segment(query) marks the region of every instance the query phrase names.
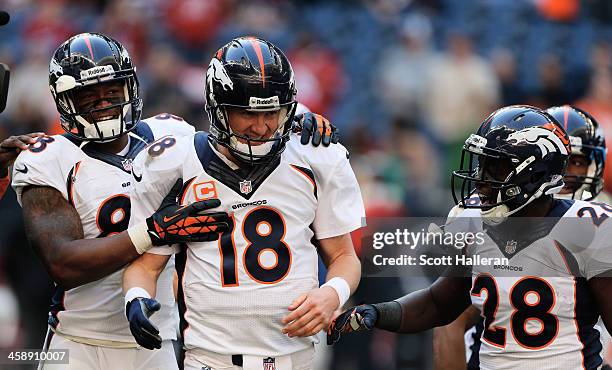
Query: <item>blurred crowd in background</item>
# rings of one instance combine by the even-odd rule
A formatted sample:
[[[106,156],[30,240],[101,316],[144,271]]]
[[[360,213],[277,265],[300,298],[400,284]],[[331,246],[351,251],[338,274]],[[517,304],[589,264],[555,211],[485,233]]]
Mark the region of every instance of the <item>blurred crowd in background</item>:
[[[449,188],[450,169],[456,168],[462,142],[490,112],[503,105],[526,103],[542,107],[572,103],[592,113],[612,139],[612,3],[606,0],[396,0],[333,1],[233,0],[2,0],[0,9],[10,12],[11,22],[0,30],[0,61],[12,67],[11,82],[6,112],[0,114],[0,138],[35,131],[61,133],[57,113],[48,88],[48,65],[53,49],[73,34],[87,31],[107,33],[125,45],[136,64],[144,99],[144,118],[166,111],[181,116],[199,129],[207,130],[208,124],[203,105],[204,73],[213,52],[237,35],[253,34],[270,40],[286,52],[295,70],[299,100],[313,111],[327,116],[341,131],[342,142],[351,152],[351,162],[362,189],[368,216],[444,216],[452,204]],[[26,243],[19,207],[13,194],[9,192],[0,205],[0,347],[40,347],[44,335],[51,282]],[[430,341],[414,336],[400,336],[376,331],[371,335],[356,335],[334,349],[330,369],[426,369],[431,358]],[[414,278],[385,281],[364,280],[355,299],[374,301],[393,298],[427,284]],[[608,163],[606,177],[607,189],[612,191],[612,163]]]

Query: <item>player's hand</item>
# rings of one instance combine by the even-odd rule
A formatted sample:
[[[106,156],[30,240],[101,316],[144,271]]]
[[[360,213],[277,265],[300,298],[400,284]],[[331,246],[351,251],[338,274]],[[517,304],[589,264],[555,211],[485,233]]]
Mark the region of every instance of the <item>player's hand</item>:
[[[40,132],[23,135],[19,135],[11,136],[0,143],[0,174],[6,173],[6,169],[11,165],[21,151],[27,149],[28,145],[33,144],[37,138],[46,135]]]
[[[193,203],[189,205],[180,206],[177,200],[182,188],[182,179],[178,179],[171,190],[163,200],[158,210],[150,217],[146,221],[148,229],[148,233],[154,246],[168,245],[178,243],[212,241],[219,239],[219,234],[229,229],[229,215],[225,212],[212,212],[206,213],[205,211],[221,206],[219,199],[210,199]]]
[[[150,350],[161,348],[162,340],[159,334],[159,330],[149,319],[151,315],[158,311],[161,307],[160,303],[153,299],[147,298],[136,298],[126,303],[126,315],[128,319],[131,333],[139,345]]]
[[[323,116],[309,112],[294,116],[293,132],[301,134],[300,144],[307,145],[310,143],[317,148],[322,142],[323,146],[328,146],[332,143],[338,143],[339,139],[339,130],[333,125]]]
[[[340,303],[338,295],[334,289],[329,287],[323,287],[314,289],[300,296],[292,302],[288,308],[291,312],[281,320],[285,326],[281,331],[291,337],[305,337],[314,335],[328,326],[333,316],[334,311],[337,309]]]
[[[334,319],[328,329],[327,336],[327,344],[331,345],[339,341],[341,333],[347,333],[355,331],[372,330],[378,319],[378,312],[373,305],[365,304],[349,308]]]

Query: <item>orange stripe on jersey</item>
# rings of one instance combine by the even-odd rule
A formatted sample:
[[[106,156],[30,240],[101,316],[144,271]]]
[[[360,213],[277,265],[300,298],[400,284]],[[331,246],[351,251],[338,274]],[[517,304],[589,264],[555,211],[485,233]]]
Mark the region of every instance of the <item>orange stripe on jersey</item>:
[[[75,165],[69,172],[67,180],[67,184],[68,202],[74,207],[75,207],[74,198],[74,183],[76,176],[81,164],[81,160],[75,164]]]
[[[194,177],[190,179],[184,184],[179,197],[180,200],[179,205],[183,206],[184,205],[185,197],[191,184],[195,179],[197,177]]]
[[[314,176],[314,173],[310,170],[306,168],[291,164],[290,165],[291,167],[298,172],[307,178],[313,186],[313,190],[315,198],[318,198],[317,193],[317,187]]]

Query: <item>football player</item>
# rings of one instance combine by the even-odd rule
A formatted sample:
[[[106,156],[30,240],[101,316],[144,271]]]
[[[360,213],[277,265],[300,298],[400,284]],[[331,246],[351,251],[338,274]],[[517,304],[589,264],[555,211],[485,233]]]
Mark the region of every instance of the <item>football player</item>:
[[[37,137],[43,136],[45,133],[33,133],[25,135],[20,135],[12,136],[4,140],[0,144],[0,199],[2,198],[10,183],[9,172],[9,168],[16,158],[20,151],[27,149],[28,145],[34,143]]]
[[[325,149],[301,145],[297,136],[292,134],[289,125],[296,108],[294,75],[290,63],[280,49],[265,40],[252,37],[241,37],[231,41],[216,52],[206,72],[206,108],[211,124],[211,134],[199,133],[187,138],[170,138],[161,153],[144,152],[136,158],[133,174],[143,180],[135,184],[132,222],[138,223],[160,199],[160,195],[179,178],[186,180],[179,202],[184,205],[217,196],[223,202],[217,210],[230,212],[230,229],[222,234],[218,242],[188,243],[180,270],[179,304],[185,348],[185,369],[312,369],[314,335],[328,325],[334,311],[343,305],[359,283],[360,268],[349,233],[362,225],[364,210],[359,188],[349,162],[349,154],[342,145],[332,145]],[[131,264],[124,275],[127,314],[136,340],[147,348],[159,347],[159,338],[150,334],[157,330],[147,318],[153,311],[157,276],[166,264],[167,256],[146,254]],[[328,267],[327,282],[319,288],[317,274],[317,251]],[[318,252],[311,241],[314,237],[321,243]]]
[[[340,333],[377,328],[406,333],[416,332],[450,323],[473,303],[485,318],[482,339],[477,354],[480,369],[512,369],[516,368],[559,369],[598,369],[602,363],[599,333],[595,326],[600,315],[609,332],[612,327],[612,287],[610,283],[607,243],[612,232],[612,223],[606,219],[612,214],[612,207],[606,204],[553,198],[564,186],[562,179],[570,152],[570,141],[562,126],[548,113],[530,106],[511,106],[496,111],[483,122],[477,133],[466,140],[462,161],[462,170],[453,172],[453,179],[461,180],[461,196],[457,197],[457,189],[453,188],[453,194],[460,208],[479,209],[485,223],[489,224],[486,235],[492,241],[496,230],[501,230],[509,217],[559,217],[581,219],[593,224],[583,230],[565,230],[559,221],[544,234],[525,233],[520,248],[500,248],[493,242],[478,250],[478,246],[465,250],[468,255],[477,252],[487,256],[508,256],[512,266],[528,266],[534,262],[527,251],[544,256],[548,264],[539,276],[510,276],[490,265],[474,265],[470,277],[441,277],[429,288],[409,294],[394,301],[354,307],[339,315],[329,329],[330,341],[338,340]],[[567,250],[566,246],[600,254],[594,259],[577,258]],[[472,202],[474,191],[480,202]],[[558,276],[561,270],[566,272],[564,276]]]
[[[606,153],[605,137],[598,123],[590,114],[576,107],[566,105],[564,106],[552,107],[546,110],[550,114],[563,126],[570,138],[571,151],[565,176],[563,180],[565,185],[555,197],[559,199],[566,199],[595,200],[599,202],[606,202],[608,196],[602,193],[603,185],[603,176]],[[456,320],[451,324],[434,329],[434,364],[436,369],[454,370],[466,369],[466,365],[461,362],[467,359],[467,370],[478,369],[479,365],[476,360],[479,356],[473,351],[478,348],[483,329],[483,321],[479,312],[471,306]],[[605,330],[601,333],[604,349],[609,341],[609,334]]]
[[[50,62],[49,83],[66,135],[40,136],[19,155],[13,167],[12,184],[22,206],[26,232],[30,243],[56,284],[49,316],[49,329],[44,349],[69,349],[70,356],[68,365],[39,364],[46,369],[131,369],[155,367],[176,370],[177,365],[170,339],[175,338],[175,301],[172,289],[172,262],[165,271],[157,292],[162,308],[157,319],[164,343],[162,352],[138,351],[125,319],[121,281],[124,266],[148,250],[158,253],[171,253],[165,245],[190,240],[213,240],[227,223],[227,215],[217,212],[207,216],[204,222],[199,213],[218,206],[219,201],[214,199],[193,204],[194,207],[178,208],[173,192],[180,191],[180,184],[170,191],[164,203],[148,215],[145,221],[128,229],[131,207],[129,192],[132,185],[131,164],[135,156],[148,145],[151,153],[164,145],[163,137],[170,134],[180,136],[193,134],[194,128],[168,113],[141,121],[142,103],[138,81],[130,56],[120,43],[102,34],[84,33],[71,38],[58,47]],[[171,231],[180,222],[188,222],[203,227],[188,234]]]
[[[145,149],[154,154],[164,152],[167,136],[179,137],[194,134],[194,128],[178,117],[166,113],[141,121],[142,101],[135,69],[127,51],[120,43],[104,35],[87,33],[72,37],[57,49],[50,63],[49,83],[66,135],[41,136],[20,155],[14,167],[13,186],[23,207],[26,229],[31,243],[57,285],[49,318],[50,327],[45,348],[70,349],[70,365],[45,364],[44,369],[104,369],[114,367],[124,369],[150,368],[175,369],[177,365],[170,339],[176,338],[175,303],[173,289],[173,261],[167,264],[158,285],[157,297],[162,309],[154,320],[158,325],[163,342],[161,351],[151,352],[139,350],[128,329],[121,290],[121,276],[125,265],[146,251],[169,254],[171,250],[158,246],[190,240],[214,240],[228,223],[226,213],[218,212],[201,216],[202,212],[217,206],[219,201],[212,198],[180,209],[174,200],[182,185],[179,180],[145,221],[128,229],[131,210],[130,190],[135,180],[131,175],[132,162],[137,153]],[[299,117],[303,140],[316,145],[333,141],[336,129],[319,115],[309,114]],[[320,127],[323,136],[310,140],[315,129]],[[179,226],[186,222],[192,226],[189,230]]]

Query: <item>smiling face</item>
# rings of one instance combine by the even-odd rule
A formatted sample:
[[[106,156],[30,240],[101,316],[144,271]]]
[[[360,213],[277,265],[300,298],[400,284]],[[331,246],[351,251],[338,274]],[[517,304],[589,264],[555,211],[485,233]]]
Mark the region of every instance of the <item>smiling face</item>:
[[[97,84],[81,88],[74,93],[74,101],[77,112],[83,112],[82,116],[90,123],[116,118],[121,115],[121,106],[117,105],[126,102],[124,89],[125,83],[122,81],[112,81]],[[94,110],[90,115],[86,113]],[[109,109],[104,108],[115,106]]]

